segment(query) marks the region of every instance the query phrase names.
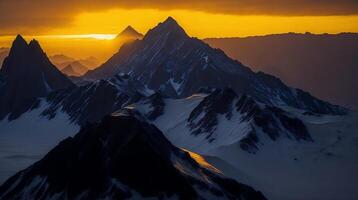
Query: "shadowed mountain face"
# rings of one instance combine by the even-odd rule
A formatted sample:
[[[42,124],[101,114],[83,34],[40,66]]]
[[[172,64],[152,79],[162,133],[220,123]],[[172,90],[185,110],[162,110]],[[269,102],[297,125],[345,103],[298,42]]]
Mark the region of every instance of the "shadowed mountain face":
[[[72,199],[97,199],[101,198],[118,199],[139,199],[149,197],[164,199],[173,197],[183,199],[237,199],[254,200],[265,199],[262,194],[245,185],[240,184],[233,180],[225,178],[219,173],[203,167],[196,162],[185,152],[173,146],[155,126],[140,121],[133,117],[119,114],[104,117],[101,122],[85,126],[74,138],[69,138],[63,141],[46,155],[43,159],[9,179],[0,189],[0,198],[9,199],[61,199],[65,198]]]
[[[2,48],[4,47],[0,48],[0,69],[1,67],[3,62],[6,57],[8,56],[9,50],[8,48]]]
[[[242,38],[212,38],[203,40],[213,47],[222,49],[231,57],[239,60],[246,64],[255,71],[262,71],[280,77],[286,84],[309,91],[318,97],[341,105],[358,108],[358,93],[356,92],[358,68],[358,34],[350,33],[345,33],[333,35],[329,34],[316,35],[307,33],[301,34],[287,33],[289,34],[282,34],[252,37]]]
[[[142,40],[138,40],[125,45],[114,55],[108,61],[98,68],[85,74],[84,77],[91,79],[100,79],[112,76],[120,72],[129,73],[141,81],[149,88],[153,90],[159,90],[166,95],[172,97],[186,97],[193,94],[203,87],[212,87],[217,88],[230,87],[240,94],[245,93],[266,104],[281,105],[286,105],[321,113],[332,113],[339,114],[344,112],[338,107],[319,100],[307,93],[298,89],[289,88],[285,85],[277,78],[263,73],[255,73],[237,61],[231,59],[220,50],[211,48],[209,45],[195,38],[190,38],[174,19],[169,17],[168,19],[149,31]]]
[[[13,44],[10,50],[9,56],[5,59],[0,72],[1,79],[0,92],[0,119],[2,119],[9,114],[9,119],[14,119],[32,107],[38,97],[43,97],[51,92],[56,90],[73,86],[73,83],[54,66],[49,60],[46,55],[42,50],[39,44],[36,40],[33,40],[28,44],[19,34],[13,43]]]

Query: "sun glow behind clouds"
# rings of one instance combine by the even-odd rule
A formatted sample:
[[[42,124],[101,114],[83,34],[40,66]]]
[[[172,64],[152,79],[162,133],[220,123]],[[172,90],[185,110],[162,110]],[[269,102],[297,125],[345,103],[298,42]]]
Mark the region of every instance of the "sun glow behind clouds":
[[[344,16],[280,16],[258,15],[247,15],[217,14],[191,10],[167,10],[145,9],[114,9],[92,12],[79,12],[70,24],[59,26],[55,28],[51,27],[35,36],[25,35],[28,40],[34,38],[39,40],[42,46],[49,55],[61,53],[75,57],[83,57],[94,56],[98,58],[103,62],[116,52],[117,52],[120,46],[112,40],[125,28],[129,25],[133,26],[136,30],[144,34],[151,28],[155,27],[159,22],[163,21],[169,16],[174,17],[190,36],[201,38],[214,37],[240,37],[281,33],[292,32],[305,33],[303,32],[322,33],[358,32],[358,15]],[[0,47],[9,47],[16,35],[8,36],[0,36]]]
[[[102,33],[117,34],[130,24],[141,33],[145,33],[156,25],[170,16],[174,17],[183,27],[189,35],[200,38],[213,37],[239,37],[270,34],[275,33],[295,32],[302,33],[306,32],[321,33],[358,32],[358,16],[285,16],[251,15],[216,14],[190,10],[166,10],[144,9],[114,9],[106,11],[79,13],[70,27],[61,27],[51,30],[51,34],[63,33],[68,34],[83,34],[100,32]]]
[[[118,35],[114,34],[69,34],[65,35],[50,35],[38,36],[41,38],[51,38],[68,39],[90,39],[107,40],[111,40],[113,39]]]

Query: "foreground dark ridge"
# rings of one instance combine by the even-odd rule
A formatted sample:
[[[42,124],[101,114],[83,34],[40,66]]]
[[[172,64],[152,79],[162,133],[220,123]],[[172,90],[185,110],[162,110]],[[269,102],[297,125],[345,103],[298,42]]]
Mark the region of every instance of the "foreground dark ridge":
[[[131,116],[127,116],[120,114],[107,116],[99,123],[87,125],[73,138],[67,138],[47,154],[43,159],[17,174],[4,183],[0,188],[0,199],[95,199],[102,198],[119,199],[153,197],[164,199],[172,197],[179,197],[179,199],[211,199],[215,198],[234,199],[265,199],[260,192],[257,192],[248,186],[240,184],[233,180],[225,178],[220,174],[202,167],[191,158],[189,154],[173,146],[155,126],[142,122]]]

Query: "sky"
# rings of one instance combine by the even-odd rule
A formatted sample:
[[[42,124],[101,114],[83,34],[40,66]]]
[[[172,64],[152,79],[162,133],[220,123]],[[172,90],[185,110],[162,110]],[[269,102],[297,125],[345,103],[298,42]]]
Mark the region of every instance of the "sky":
[[[0,0],[0,46],[10,46],[13,39],[17,34],[22,34],[26,39],[37,38],[49,54],[64,53],[79,57],[90,54],[94,47],[108,46],[109,40],[114,37],[127,26],[131,25],[141,33],[145,33],[161,21],[165,20],[169,16],[174,17],[189,35],[200,38],[215,37],[240,37],[290,32],[334,33],[345,32],[358,32],[358,0],[220,0],[205,0],[200,1],[192,0],[171,1],[165,0],[134,0],[128,1],[108,0],[104,1],[94,0],[59,1],[55,0],[34,0],[30,1],[24,0]],[[74,44],[87,47],[85,51],[73,48]],[[99,55],[100,59],[104,59],[110,55]]]

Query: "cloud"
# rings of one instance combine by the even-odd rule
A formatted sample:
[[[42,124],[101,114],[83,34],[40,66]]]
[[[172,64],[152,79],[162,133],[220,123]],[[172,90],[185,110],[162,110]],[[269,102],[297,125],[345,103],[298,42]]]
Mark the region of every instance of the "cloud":
[[[240,15],[269,15],[292,16],[316,16],[339,15],[354,15],[358,14],[358,0],[219,0],[208,0],[204,1],[192,0],[183,0],[179,1],[167,0],[133,0],[129,1],[108,0],[104,1],[100,0],[80,0],[72,1],[64,0],[60,1],[56,0],[15,0],[0,0],[0,30],[2,35],[20,33],[33,34],[46,32],[49,28],[62,26],[71,24],[78,13],[85,12],[99,11],[117,8],[135,9],[140,8],[146,8],[163,10],[184,9],[214,13]]]

